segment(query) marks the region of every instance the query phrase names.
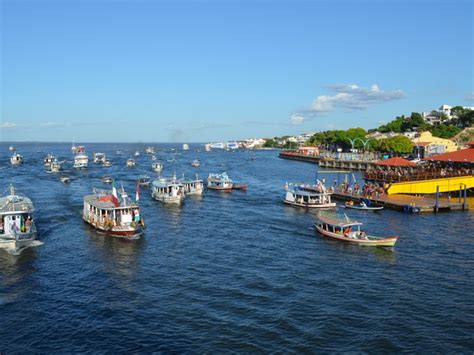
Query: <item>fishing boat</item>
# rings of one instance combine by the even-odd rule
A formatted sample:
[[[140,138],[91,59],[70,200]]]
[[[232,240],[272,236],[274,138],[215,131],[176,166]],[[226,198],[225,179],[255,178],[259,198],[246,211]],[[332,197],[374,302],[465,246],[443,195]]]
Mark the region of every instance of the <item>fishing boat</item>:
[[[67,184],[65,183],[70,183],[70,178],[67,176],[61,176],[60,179],[61,182]]]
[[[73,167],[77,169],[83,169],[88,167],[88,157],[85,152],[85,147],[83,146],[77,146],[75,150],[74,163]]]
[[[83,220],[100,232],[104,233],[111,236],[124,237],[130,239],[138,239],[142,232],[144,225],[144,221],[140,213],[140,208],[138,204],[138,197],[134,203],[128,196],[123,188],[119,194],[114,185],[112,191],[93,188],[93,194],[84,196],[83,216]]]
[[[127,160],[126,165],[128,167],[134,167],[136,164],[134,159],[131,158]]]
[[[16,254],[25,248],[31,245],[37,236],[37,232],[33,217],[34,207],[32,201],[28,198],[17,194],[13,185],[10,185],[8,195],[4,197],[0,197],[0,248],[6,249],[9,252]]]
[[[361,229],[362,223],[349,219],[346,215],[342,218],[334,214],[320,214],[318,217],[319,221],[315,225],[315,229],[324,236],[335,239],[363,246],[388,247],[394,247],[399,237],[398,236],[386,237],[381,237],[369,235]]]
[[[100,164],[104,164],[104,163],[106,160],[106,155],[103,153],[94,153],[93,159],[94,163]]]
[[[139,185],[141,186],[148,187],[150,184],[150,178],[146,175],[140,175],[138,181]]]
[[[153,155],[155,154],[155,148],[151,146],[150,146],[148,147],[147,147],[145,151],[147,155],[148,154]]]
[[[50,153],[44,158],[43,162],[45,167],[50,167],[50,166],[55,159],[54,155]]]
[[[189,145],[187,144],[183,144],[182,147],[182,149],[186,151],[189,150]]]
[[[173,178],[169,179],[161,177],[152,182],[152,192],[151,196],[156,200],[165,203],[181,204],[184,200],[185,196],[183,185],[177,181],[175,175]]]
[[[211,145],[209,144],[205,144],[205,150],[206,152],[210,152],[211,150]]]
[[[221,174],[209,174],[207,181],[207,188],[209,189],[221,191],[228,192],[232,191],[233,186],[233,182],[228,176],[225,172]]]
[[[183,185],[183,189],[186,195],[202,195],[204,188],[204,183],[202,179],[199,179],[198,175],[196,173],[196,178],[194,179],[189,180],[184,178],[184,175],[183,178],[178,182]]]
[[[285,188],[286,192],[285,197],[283,200],[284,203],[289,205],[307,208],[332,208],[336,207],[336,203],[331,202],[331,194],[326,191],[319,192],[307,191],[304,187],[291,185],[286,184]]]
[[[112,165],[112,164],[111,160],[106,159],[103,163],[103,166],[106,167],[111,167]]]
[[[138,150],[136,150],[134,154],[134,156],[139,156],[140,154]]]
[[[376,211],[381,210],[385,207],[381,206],[368,206],[365,201],[362,201],[362,199],[358,205],[357,205],[351,200],[352,201],[348,201],[344,204],[344,208],[351,209],[361,210]]]
[[[49,168],[51,172],[56,173],[61,171],[62,167],[60,162],[55,158],[54,159],[51,163]]]
[[[23,163],[23,156],[17,153],[14,153],[10,158],[10,163],[13,165],[19,165]]]
[[[200,165],[200,164],[199,160],[195,159],[197,160],[193,160],[191,164],[193,167],[199,167]]]
[[[152,163],[152,167],[153,171],[154,171],[158,173],[162,171],[163,169],[163,164],[160,162],[154,162],[156,163]]]
[[[113,182],[113,178],[109,176],[105,176],[101,178],[101,182],[107,184],[111,184]]]

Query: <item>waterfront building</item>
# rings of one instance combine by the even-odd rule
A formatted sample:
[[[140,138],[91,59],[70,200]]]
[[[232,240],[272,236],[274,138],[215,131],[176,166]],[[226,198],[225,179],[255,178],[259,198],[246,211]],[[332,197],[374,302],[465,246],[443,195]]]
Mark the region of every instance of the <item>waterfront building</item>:
[[[433,136],[431,132],[427,131],[419,133],[412,141],[414,146],[414,154],[420,158],[424,158],[443,153],[448,152],[456,151],[458,148],[457,144],[451,140],[437,137]]]

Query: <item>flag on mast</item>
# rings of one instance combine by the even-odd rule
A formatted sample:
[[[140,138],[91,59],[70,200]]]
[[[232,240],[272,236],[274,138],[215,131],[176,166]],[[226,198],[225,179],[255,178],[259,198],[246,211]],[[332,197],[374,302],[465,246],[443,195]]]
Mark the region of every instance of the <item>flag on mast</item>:
[[[140,201],[139,200],[140,188],[139,180],[137,183],[136,198],[136,202]]]
[[[115,180],[113,180],[112,183],[112,202],[113,202],[115,206],[119,206],[119,201],[116,187],[115,186]]]

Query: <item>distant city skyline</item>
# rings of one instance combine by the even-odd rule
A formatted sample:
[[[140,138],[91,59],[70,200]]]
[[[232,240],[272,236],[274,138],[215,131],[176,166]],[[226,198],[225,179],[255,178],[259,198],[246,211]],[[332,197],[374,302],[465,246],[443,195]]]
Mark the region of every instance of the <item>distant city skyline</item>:
[[[3,0],[0,6],[1,58],[0,141],[45,141],[112,142],[207,142],[282,135],[352,127],[375,128],[399,115],[432,110],[442,105],[474,106],[473,71],[473,3],[467,0],[443,1],[299,1],[279,0],[272,2],[263,0],[221,1],[89,1]]]

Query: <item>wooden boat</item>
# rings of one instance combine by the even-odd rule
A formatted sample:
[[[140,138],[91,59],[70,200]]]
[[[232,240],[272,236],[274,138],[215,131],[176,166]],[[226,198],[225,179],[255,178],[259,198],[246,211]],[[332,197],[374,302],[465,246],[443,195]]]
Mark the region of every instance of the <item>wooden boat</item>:
[[[163,164],[160,162],[154,162],[156,163],[152,163],[152,169],[156,172],[158,173],[162,171],[163,169]]]
[[[330,215],[321,213],[318,217],[319,221],[315,225],[315,229],[321,234],[327,237],[363,246],[386,247],[394,247],[398,239],[398,236],[386,237],[379,237],[366,234],[363,230],[361,230],[362,223],[350,219],[345,215],[343,219],[334,214]]]
[[[228,192],[232,191],[233,187],[233,182],[228,176],[225,172],[221,174],[210,174],[207,180],[207,188],[210,189],[219,191]]]
[[[183,189],[186,195],[202,195],[204,188],[204,184],[203,180],[199,179],[198,175],[196,173],[196,177],[194,180],[190,180],[184,179],[183,175],[183,179],[179,180],[179,183],[183,185]]]
[[[356,205],[352,202],[354,201],[348,201],[344,204],[344,208],[351,209],[361,210],[376,211],[381,210],[385,207],[381,206],[369,206],[363,201],[361,201],[359,205]]]
[[[34,207],[32,201],[28,198],[17,194],[13,186],[10,184],[9,193],[6,197],[0,197],[0,247],[12,253],[17,254],[27,247],[32,245],[37,236],[37,232],[33,217]]]
[[[139,207],[137,201],[133,202],[127,195],[123,189],[119,195],[114,186],[112,190],[93,189],[93,194],[84,196],[83,216],[83,220],[92,226],[97,230],[111,236],[123,237],[129,239],[138,239],[140,236],[144,227],[144,222],[141,216]]]
[[[247,184],[239,183],[234,183],[232,189],[235,190],[247,191],[248,187],[248,185]]]
[[[309,208],[336,208],[336,203],[331,202],[331,193],[324,190],[323,192],[317,192],[309,191],[305,189],[298,186],[293,186],[285,185],[286,193],[285,197],[283,201],[286,204],[300,207]]]
[[[85,147],[83,146],[82,146],[75,147],[75,151],[74,149],[75,154],[74,159],[74,163],[73,167],[77,169],[84,169],[88,167],[88,157],[85,152]]]
[[[146,175],[141,175],[140,177],[139,175],[138,184],[141,186],[148,187],[150,184],[150,178]]]
[[[184,200],[185,194],[182,184],[176,180],[175,176],[170,179],[164,178],[160,178],[152,182],[152,198],[158,201],[165,203],[181,204]]]

